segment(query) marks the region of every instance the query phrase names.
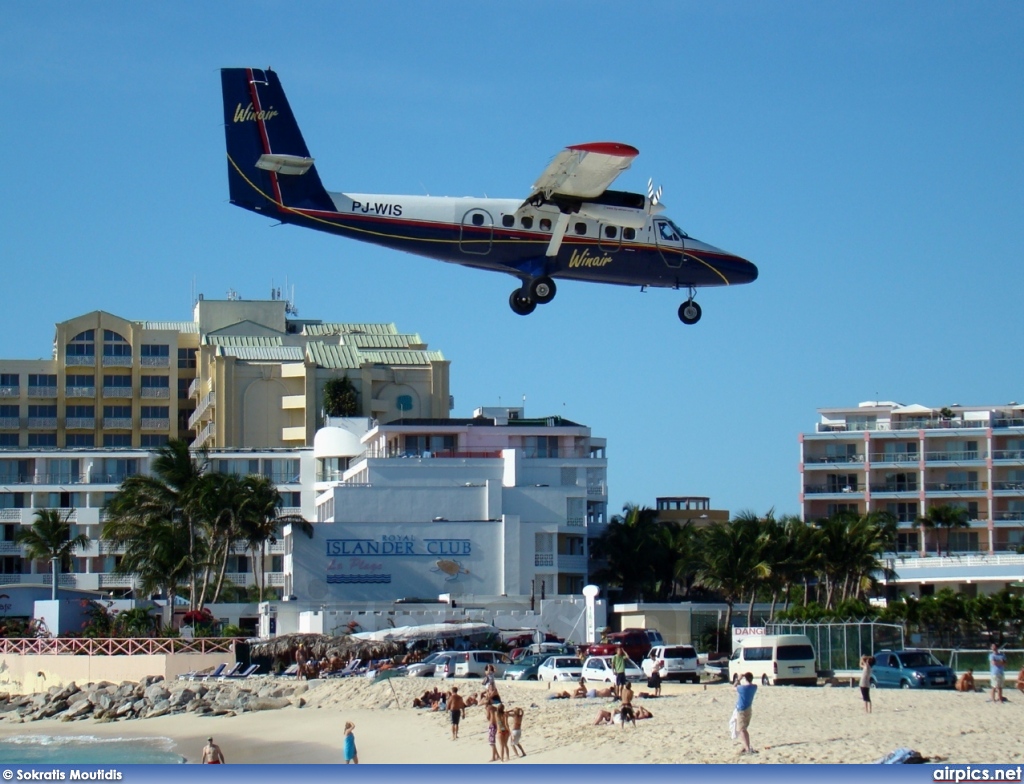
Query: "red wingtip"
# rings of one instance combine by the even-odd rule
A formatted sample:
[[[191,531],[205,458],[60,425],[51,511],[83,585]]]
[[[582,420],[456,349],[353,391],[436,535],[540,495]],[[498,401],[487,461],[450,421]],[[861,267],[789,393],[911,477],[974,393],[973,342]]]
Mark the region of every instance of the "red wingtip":
[[[569,146],[568,149],[622,157],[635,157],[639,154],[639,150],[632,146],[627,144],[612,142],[595,142]]]

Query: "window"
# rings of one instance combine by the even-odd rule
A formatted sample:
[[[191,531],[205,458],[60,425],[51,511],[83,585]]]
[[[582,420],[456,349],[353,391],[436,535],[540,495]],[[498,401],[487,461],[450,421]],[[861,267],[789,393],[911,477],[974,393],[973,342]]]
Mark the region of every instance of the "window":
[[[508,214],[502,216],[502,225],[507,228],[510,228],[514,226],[515,220],[513,215],[506,215]]]
[[[604,226],[604,234],[606,238],[611,239],[616,239],[618,231],[616,226]]]
[[[300,468],[298,459],[275,458],[277,459],[265,459],[263,462],[263,475],[276,484],[285,483],[292,483],[300,481]]]
[[[91,418],[95,417],[95,407],[91,405],[65,405],[65,416],[68,418]]]
[[[19,405],[3,404],[0,407],[0,418],[18,418],[20,415],[20,409]]]
[[[130,419],[132,416],[132,406],[106,405],[103,409],[103,414],[105,418],[125,418]]]
[[[161,344],[143,344],[141,347],[141,357],[169,357],[169,345]]]
[[[169,389],[169,376],[154,376],[141,376],[141,387],[144,389]]]
[[[17,387],[20,383],[20,378],[19,374],[0,373],[0,386],[7,387]]]
[[[527,229],[532,229],[534,220],[532,216],[523,216],[521,219],[521,224],[522,228]]]
[[[660,237],[665,240],[677,242],[679,241],[679,237],[671,223],[664,221],[659,221],[657,226]]]
[[[87,330],[75,336],[66,346],[66,356],[95,356],[94,336],[95,330]]]
[[[898,522],[915,522],[918,516],[918,506],[916,502],[891,502],[886,505],[886,511],[893,515]]]
[[[404,439],[405,449],[405,454],[412,456],[421,456],[428,452],[432,454],[439,452],[456,450],[456,439],[454,435],[406,435]]]
[[[482,226],[484,223],[484,217],[481,213],[476,213],[471,216],[471,221],[474,226]]]
[[[297,491],[281,493],[282,501],[282,507],[301,507],[301,492]]]
[[[177,398],[183,400],[189,399],[189,389],[192,381],[188,378],[183,378],[179,377],[177,380]]]
[[[56,387],[57,383],[57,376],[48,374],[29,374],[29,387]]]
[[[91,433],[77,433],[66,435],[66,448],[72,448],[77,447],[81,448],[85,447],[90,448],[95,446],[95,436]]]
[[[30,418],[55,418],[57,415],[57,405],[50,405],[32,404],[28,406],[29,412],[28,414]]]
[[[105,434],[103,438],[103,447],[131,447],[131,434]]]
[[[28,433],[28,447],[57,447],[57,442],[56,433]]]
[[[66,388],[93,388],[95,385],[95,376],[92,374],[69,374],[65,376],[65,382]]]
[[[197,349],[193,348],[178,348],[178,369],[192,369],[196,368],[196,353]]]
[[[543,458],[554,458],[558,457],[558,436],[531,436],[525,438],[526,457]]]
[[[550,219],[546,218],[541,218],[539,225],[540,230],[543,231],[550,232],[552,229],[552,224]]]
[[[623,231],[623,238],[626,240],[635,240],[636,236],[636,231],[632,228],[625,228]]]
[[[140,444],[143,447],[149,447],[153,448],[162,446],[167,444],[169,440],[169,436],[165,434],[142,434]]]
[[[105,342],[103,346],[103,356],[108,357],[132,357],[132,351],[131,345],[127,343],[123,337],[109,331],[105,331],[106,334],[114,335],[118,340],[111,342]]]
[[[586,235],[587,231],[587,226],[585,222],[576,222],[574,225],[575,234],[582,236]]]
[[[141,417],[144,419],[167,419],[169,416],[169,406],[141,406]]]
[[[0,433],[0,447],[16,447],[20,446],[19,441],[19,433]]]
[[[218,459],[213,461],[213,469],[216,473],[242,476],[259,474],[259,460],[255,459]]]
[[[129,375],[104,375],[103,380],[103,386],[106,388],[119,388],[123,389],[132,387],[132,377]]]
[[[897,534],[897,552],[919,552],[919,534],[916,532],[901,532]]]

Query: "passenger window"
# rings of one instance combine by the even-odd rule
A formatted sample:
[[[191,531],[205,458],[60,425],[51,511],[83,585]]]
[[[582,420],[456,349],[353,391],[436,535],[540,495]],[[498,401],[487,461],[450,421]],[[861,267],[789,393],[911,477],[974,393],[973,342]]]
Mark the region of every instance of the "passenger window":
[[[617,228],[613,226],[606,226],[604,230],[605,237],[609,239],[614,239],[617,235]]]
[[[540,229],[544,231],[550,232],[552,227],[550,219],[542,218],[539,225]]]
[[[533,218],[530,216],[523,216],[521,219],[522,228],[527,229],[531,229],[533,226]]]
[[[577,222],[574,228],[576,234],[581,236],[586,235],[587,225],[583,222]]]
[[[482,214],[477,213],[472,216],[472,221],[473,225],[478,226],[482,226],[484,222],[484,218]]]
[[[513,227],[515,222],[514,216],[510,215],[502,215],[502,223],[504,227],[509,228]]]
[[[623,238],[626,240],[634,240],[636,236],[636,231],[632,228],[625,228],[623,231]]]

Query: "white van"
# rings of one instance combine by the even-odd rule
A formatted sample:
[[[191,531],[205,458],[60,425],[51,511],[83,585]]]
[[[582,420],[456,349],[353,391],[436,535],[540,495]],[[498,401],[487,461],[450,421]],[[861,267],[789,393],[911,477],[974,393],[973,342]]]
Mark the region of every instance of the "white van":
[[[500,679],[511,662],[505,654],[494,651],[466,651],[453,653],[454,671],[454,677],[483,677],[486,665],[493,665],[495,670],[495,676]]]
[[[745,638],[729,659],[729,679],[735,684],[743,674],[749,672],[763,685],[799,684],[817,685],[817,676],[815,654],[809,638],[805,635],[780,635],[776,636],[757,636]]]

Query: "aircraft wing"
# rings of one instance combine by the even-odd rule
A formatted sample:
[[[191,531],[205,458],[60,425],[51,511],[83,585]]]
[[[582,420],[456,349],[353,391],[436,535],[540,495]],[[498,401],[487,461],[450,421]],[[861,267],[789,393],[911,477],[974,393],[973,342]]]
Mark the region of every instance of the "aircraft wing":
[[[571,146],[558,153],[533,185],[528,201],[539,198],[549,199],[555,194],[574,198],[591,199],[600,196],[623,170],[629,167],[640,151],[629,145],[612,142],[597,142]]]

